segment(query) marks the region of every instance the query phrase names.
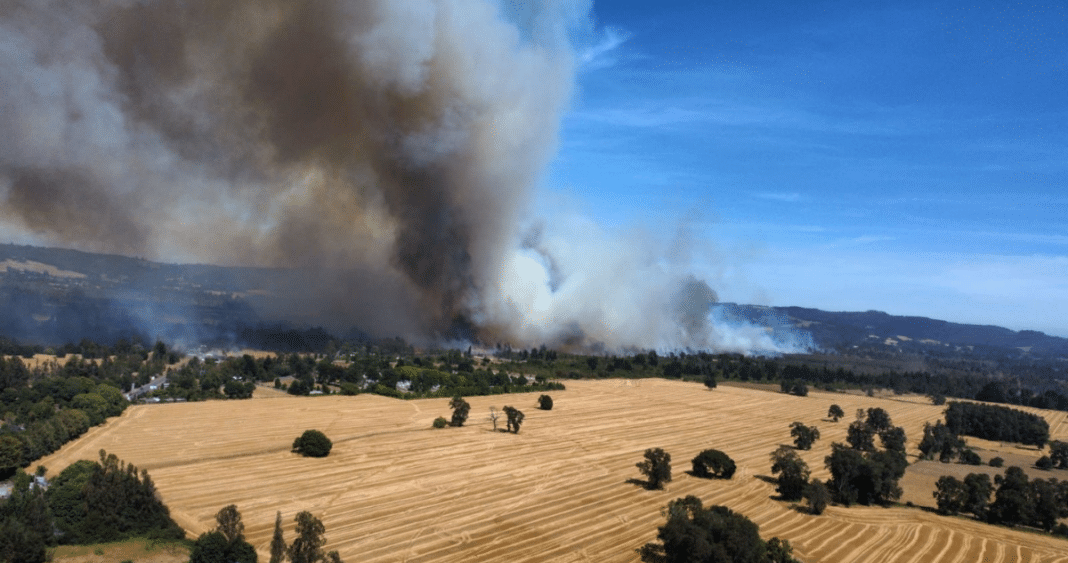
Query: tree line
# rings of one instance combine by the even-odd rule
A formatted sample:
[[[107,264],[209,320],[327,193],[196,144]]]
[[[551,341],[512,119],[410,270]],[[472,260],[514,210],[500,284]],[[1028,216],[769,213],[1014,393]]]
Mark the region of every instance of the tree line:
[[[11,498],[0,503],[0,560],[13,563],[41,563],[48,560],[48,547],[57,544],[86,544],[118,541],[134,537],[166,539],[182,539],[185,533],[170,517],[168,508],[160,502],[153,482],[147,471],[138,469],[101,450],[98,462],[82,460],[64,469],[45,490],[40,481],[19,470],[16,475]],[[46,469],[40,467],[36,477],[43,478]]]
[[[992,484],[989,475],[978,473],[968,474],[962,481],[952,476],[942,476],[936,483],[936,489],[932,494],[936,500],[939,512],[946,515],[970,514],[977,519],[994,524],[1013,526],[1021,525],[1030,526],[1068,537],[1068,525],[1058,523],[1058,519],[1068,517],[1068,482],[1055,479],[1029,479],[1021,468],[1014,466],[1008,468],[1003,475],[996,475]]]
[[[1005,407],[976,403],[950,402],[944,414],[947,427],[956,435],[968,435],[989,440],[1015,442],[1042,448],[1049,439],[1049,425],[1041,416]]]

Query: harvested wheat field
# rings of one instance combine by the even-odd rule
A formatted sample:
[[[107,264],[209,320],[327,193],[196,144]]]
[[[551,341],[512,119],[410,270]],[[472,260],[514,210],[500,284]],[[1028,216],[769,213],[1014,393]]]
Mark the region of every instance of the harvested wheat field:
[[[800,452],[818,478],[828,478],[822,462],[833,441],[842,441],[855,408],[882,407],[907,431],[914,452],[925,422],[937,419],[943,409],[919,402],[815,392],[804,398],[724,385],[712,391],[697,384],[658,380],[567,381],[568,391],[552,393],[556,407],[550,412],[535,409],[537,394],[469,398],[472,416],[464,428],[431,429],[433,418],[450,413],[445,399],[402,401],[378,396],[287,398],[137,406],[43,461],[54,473],[79,458],[95,459],[101,447],[149,471],[177,521],[194,536],[213,526],[215,511],[232,502],[242,511],[249,540],[266,556],[276,510],[281,510],[290,540],[296,512],[308,509],[324,521],[328,549],[337,549],[345,560],[366,562],[405,561],[637,561],[634,549],[654,538],[664,504],[675,498],[693,493],[707,504],[724,504],[758,522],[763,537],[780,536],[792,542],[797,558],[809,562],[967,562],[1068,561],[1068,541],[908,508],[831,507],[820,517],[803,514],[789,504],[773,500],[774,486],[759,477],[770,475],[768,456],[779,444],[790,443],[788,425],[796,420],[819,427],[823,436],[812,451]],[[634,466],[649,447],[663,447],[673,456],[674,480],[662,491],[648,491],[627,481],[640,477]],[[707,447],[723,450],[736,460],[739,470],[731,481],[700,480],[686,474],[690,459]],[[289,452],[293,439],[309,427],[324,431],[335,443],[326,459],[304,459]],[[527,417],[519,435],[493,432],[487,416],[489,407],[511,405],[523,410]],[[1067,439],[1064,413],[1046,413],[1056,438]],[[831,403],[839,403],[849,415],[838,424],[822,419]]]

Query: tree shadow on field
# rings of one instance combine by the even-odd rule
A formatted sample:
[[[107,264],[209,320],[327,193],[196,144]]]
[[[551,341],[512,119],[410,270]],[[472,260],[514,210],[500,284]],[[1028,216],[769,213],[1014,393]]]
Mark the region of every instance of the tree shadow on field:
[[[778,486],[778,479],[774,477],[770,476],[757,474],[754,477],[767,483]]]
[[[754,477],[778,488],[779,482],[777,478],[765,475],[754,475]],[[780,501],[788,502],[779,494],[773,494],[768,497],[773,500]]]
[[[628,484],[636,485],[642,487],[643,489],[652,491],[655,490],[661,490],[661,488],[653,488],[652,483],[646,480],[635,478],[631,478],[624,481]]]

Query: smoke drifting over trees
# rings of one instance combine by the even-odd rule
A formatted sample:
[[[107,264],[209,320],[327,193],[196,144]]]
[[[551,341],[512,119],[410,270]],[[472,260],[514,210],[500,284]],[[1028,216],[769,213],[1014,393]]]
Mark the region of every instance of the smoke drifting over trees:
[[[589,29],[589,3],[547,0],[536,8],[503,6],[489,0],[430,0],[419,2],[315,0],[149,1],[101,0],[73,3],[44,0],[0,2],[0,233],[36,242],[174,261],[291,267],[301,271],[301,283],[271,289],[278,297],[278,312],[335,326],[356,325],[374,333],[419,339],[476,338],[491,342],[663,347],[776,348],[759,330],[743,333],[707,321],[716,294],[706,283],[664,264],[658,252],[590,237],[577,246],[567,221],[551,218],[532,231],[526,209],[542,170],[554,152],[560,119],[571,97],[576,64],[570,34]]]

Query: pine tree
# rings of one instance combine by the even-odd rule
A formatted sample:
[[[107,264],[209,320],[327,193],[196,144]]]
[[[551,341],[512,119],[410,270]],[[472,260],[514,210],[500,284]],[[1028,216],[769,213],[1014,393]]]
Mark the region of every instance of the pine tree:
[[[277,511],[276,520],[274,532],[270,546],[270,550],[271,554],[270,563],[284,563],[287,551],[287,546],[283,534],[281,512]]]

